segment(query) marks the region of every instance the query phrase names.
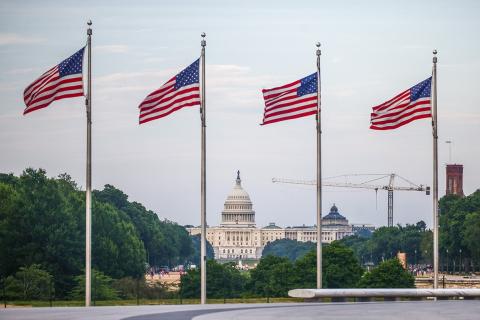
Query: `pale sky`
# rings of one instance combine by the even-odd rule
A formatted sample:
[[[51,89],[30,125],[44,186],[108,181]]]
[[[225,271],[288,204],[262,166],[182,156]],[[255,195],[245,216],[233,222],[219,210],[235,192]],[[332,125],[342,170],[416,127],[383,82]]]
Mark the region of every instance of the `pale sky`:
[[[432,49],[438,49],[438,88],[440,195],[445,193],[444,165],[449,161],[447,140],[452,140],[452,162],[464,164],[464,191],[468,195],[480,187],[480,134],[479,89],[480,59],[478,33],[480,29],[480,1],[124,1],[1,1],[0,6],[0,171],[20,174],[25,167],[44,168],[51,177],[67,171],[80,185],[85,186],[85,111],[82,97],[55,102],[48,108],[23,116],[23,89],[45,71],[80,49],[86,43],[86,20],[93,20],[93,186],[99,188],[108,183],[120,188],[134,200],[157,212],[159,216],[184,224],[200,224],[200,123],[198,107],[183,109],[168,117],[139,126],[137,106],[146,96],[200,56],[200,32],[207,32],[207,220],[210,225],[218,225],[225,198],[233,186],[237,168],[241,171],[243,186],[250,193],[259,227],[273,221],[282,226],[315,223],[315,187],[273,184],[272,177],[315,179],[315,120],[311,117],[260,127],[264,106],[260,89],[286,84],[316,71],[315,42],[322,42],[323,173],[325,177],[356,173],[396,173],[418,184],[432,185],[432,140],[430,119],[420,120],[393,131],[379,132],[368,129],[371,106],[381,103],[430,76],[432,65]],[[379,192],[377,210],[374,190],[324,188],[323,215],[334,202],[351,222],[386,225],[387,192]],[[394,198],[394,223],[414,223],[422,219],[432,225],[432,198],[420,192],[396,192]]]

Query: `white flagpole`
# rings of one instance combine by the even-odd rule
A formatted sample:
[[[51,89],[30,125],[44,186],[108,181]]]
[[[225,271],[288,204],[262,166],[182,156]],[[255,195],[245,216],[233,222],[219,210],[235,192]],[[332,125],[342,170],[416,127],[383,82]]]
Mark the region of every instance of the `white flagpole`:
[[[438,133],[437,110],[437,76],[436,72],[437,56],[437,50],[433,50],[433,55],[432,86],[432,116],[433,150],[433,252],[433,257],[434,277],[433,288],[438,289],[438,274],[439,252],[439,246],[438,223],[439,218],[438,211]]]
[[[201,53],[201,67],[202,71],[201,78],[201,106],[200,110],[201,114],[201,257],[200,261],[201,281],[201,304],[206,304],[206,259],[207,261],[206,252],[206,116],[205,93],[205,51],[206,43],[205,39],[206,33],[201,33],[202,39],[201,44],[202,48]]]
[[[317,219],[317,290],[322,288],[322,218],[322,185],[321,162],[321,97],[320,64],[320,59],[321,53],[320,46],[320,42],[316,43],[317,48],[316,52],[317,58],[317,112],[316,119],[317,147],[317,183],[316,187],[317,193],[317,203],[316,207]]]
[[[85,278],[85,306],[89,308],[91,301],[91,148],[91,123],[92,125],[91,109],[91,44],[92,28],[91,27],[92,23],[90,19],[87,23],[88,25],[87,34],[88,38],[87,42],[88,50],[88,69],[87,78],[88,84],[87,91],[86,104],[87,126],[87,139],[86,162],[86,249]]]

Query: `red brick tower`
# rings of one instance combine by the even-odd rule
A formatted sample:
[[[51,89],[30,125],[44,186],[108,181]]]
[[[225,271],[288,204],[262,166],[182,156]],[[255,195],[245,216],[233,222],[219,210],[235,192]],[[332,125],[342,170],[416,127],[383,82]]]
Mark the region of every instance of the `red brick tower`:
[[[446,195],[454,194],[462,197],[464,196],[463,189],[463,165],[457,164],[446,164]]]

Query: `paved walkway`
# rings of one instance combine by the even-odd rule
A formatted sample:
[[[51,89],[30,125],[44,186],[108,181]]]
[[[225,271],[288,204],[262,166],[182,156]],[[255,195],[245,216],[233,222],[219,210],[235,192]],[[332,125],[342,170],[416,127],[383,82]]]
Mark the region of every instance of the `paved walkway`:
[[[87,319],[118,320],[122,319],[135,320],[188,320],[192,319],[199,320],[222,320],[226,319],[245,320],[263,320],[272,319],[276,320],[291,319],[299,320],[308,319],[333,319],[337,320],[350,319],[407,319],[411,320],[418,319],[424,320],[433,319],[437,320],[450,319],[477,319],[480,312],[480,301],[459,301],[435,301],[398,302],[346,303],[301,303],[279,304],[258,304],[202,305],[142,306],[96,307],[87,308],[75,307],[4,309],[0,310],[0,319],[5,320],[20,319],[25,320],[42,319],[55,320],[59,319],[80,320]]]

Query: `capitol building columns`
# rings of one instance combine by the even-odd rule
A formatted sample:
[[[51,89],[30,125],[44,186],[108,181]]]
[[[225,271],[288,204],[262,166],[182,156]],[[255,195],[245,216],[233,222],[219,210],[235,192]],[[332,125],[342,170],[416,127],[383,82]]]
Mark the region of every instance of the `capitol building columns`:
[[[207,240],[213,247],[216,260],[257,260],[261,258],[264,247],[270,242],[281,239],[289,239],[304,242],[310,241],[316,243],[316,226],[298,226],[282,228],[272,223],[262,228],[257,228],[255,220],[255,213],[252,202],[249,195],[242,187],[242,181],[238,170],[234,186],[224,202],[224,208],[221,214],[221,221],[220,226],[212,227],[207,227]],[[328,243],[353,234],[352,227],[344,216],[340,214],[337,207],[333,205],[329,213],[322,220],[322,243]],[[200,234],[201,231],[199,227],[187,227],[188,232],[192,235]]]
[[[260,231],[256,226],[255,217],[255,213],[252,202],[249,195],[242,187],[241,183],[240,172],[238,171],[234,186],[227,198],[224,204],[224,208],[221,214],[221,222],[220,226],[207,228],[207,240],[213,245],[216,260],[230,260],[249,259],[256,260],[260,259],[263,248]],[[200,228],[186,228],[191,235],[200,233]]]

